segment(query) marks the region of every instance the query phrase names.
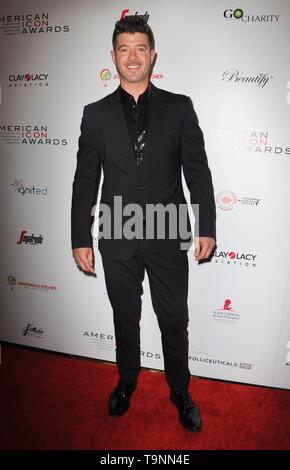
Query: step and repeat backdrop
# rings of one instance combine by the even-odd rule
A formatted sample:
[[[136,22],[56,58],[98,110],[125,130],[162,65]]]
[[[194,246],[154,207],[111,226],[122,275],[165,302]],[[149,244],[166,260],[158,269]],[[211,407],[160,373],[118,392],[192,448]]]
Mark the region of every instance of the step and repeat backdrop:
[[[1,300],[0,339],[6,342],[115,362],[115,342],[111,308],[107,295],[97,243],[94,238],[97,278],[89,277],[77,269],[72,258],[70,240],[70,214],[72,186],[83,105],[100,99],[117,88],[119,81],[110,56],[113,25],[123,14],[145,15],[155,34],[157,59],[151,80],[157,87],[188,95],[192,98],[205,138],[207,154],[213,177],[217,210],[217,247],[211,262],[197,264],[192,250],[188,253],[190,270],[189,306],[190,310],[190,370],[193,375],[290,389],[290,256],[289,251],[290,229],[290,74],[289,51],[290,27],[290,0],[183,0],[179,2],[160,0],[125,1],[87,0],[3,0],[0,7],[1,101],[0,107],[1,183]],[[148,281],[145,277],[142,316],[142,366],[163,370],[163,359],[159,329],[151,303]]]

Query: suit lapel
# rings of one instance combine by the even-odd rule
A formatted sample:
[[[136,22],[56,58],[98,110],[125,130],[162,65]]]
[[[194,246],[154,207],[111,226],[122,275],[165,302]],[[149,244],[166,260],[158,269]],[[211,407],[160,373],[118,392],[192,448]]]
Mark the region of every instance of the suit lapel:
[[[143,162],[140,168],[142,172],[152,164],[156,164],[158,157],[158,149],[163,133],[164,120],[166,108],[166,104],[161,91],[151,83],[152,89],[149,121]],[[123,112],[121,98],[118,89],[112,94],[111,110],[109,123],[110,129],[110,133],[114,142],[116,142],[116,150],[127,153],[130,167],[137,177],[140,173],[140,172],[136,162],[135,154],[131,142],[126,120]]]
[[[163,135],[163,131],[164,121],[165,117],[166,105],[162,92],[151,83],[152,91],[150,109],[150,113],[147,136],[143,163],[141,166],[141,171],[143,171],[151,165],[156,165],[158,158],[158,149]]]

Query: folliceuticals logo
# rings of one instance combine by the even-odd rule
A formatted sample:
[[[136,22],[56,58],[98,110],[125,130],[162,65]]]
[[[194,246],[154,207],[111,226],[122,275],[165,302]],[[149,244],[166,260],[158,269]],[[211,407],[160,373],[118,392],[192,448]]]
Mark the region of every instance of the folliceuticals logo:
[[[237,311],[232,308],[232,304],[231,299],[228,298],[224,300],[224,302],[223,307],[213,311],[213,315],[212,315],[214,320],[233,324],[236,323],[240,320],[240,315]]]
[[[34,185],[25,185],[22,178],[15,178],[11,184],[10,185],[18,195],[25,196],[29,195],[30,196],[47,196],[48,191],[48,187],[38,187]]]
[[[223,12],[223,15],[225,19],[234,21],[238,20],[244,23],[254,22],[257,23],[263,23],[267,22],[274,23],[278,22],[281,15],[273,14],[245,14],[243,10],[241,8],[237,8],[235,9],[228,9]]]
[[[24,37],[29,35],[33,35],[52,34],[64,32],[65,33],[69,31],[70,29],[69,25],[60,25],[52,24],[49,20],[49,16],[47,12],[46,13],[42,12],[42,13],[27,14],[13,15],[8,15],[0,16],[0,32],[6,36],[11,36],[20,35]]]

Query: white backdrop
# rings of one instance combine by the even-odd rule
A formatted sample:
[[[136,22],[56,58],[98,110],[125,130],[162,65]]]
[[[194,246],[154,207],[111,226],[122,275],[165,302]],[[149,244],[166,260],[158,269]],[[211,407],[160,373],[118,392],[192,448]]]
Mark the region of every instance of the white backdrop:
[[[217,249],[211,262],[198,265],[189,252],[190,274],[190,370],[195,375],[290,389],[290,287],[289,276],[290,258],[288,246],[290,237],[289,201],[290,153],[289,117],[290,109],[290,69],[289,58],[290,0],[244,0],[236,4],[223,0],[142,1],[68,0],[2,0],[0,15],[1,104],[0,108],[2,253],[1,258],[1,340],[66,353],[115,361],[115,347],[111,307],[107,297],[99,253],[96,248],[97,278],[87,277],[76,268],[71,256],[70,239],[70,216],[72,181],[74,176],[79,129],[83,106],[112,92],[119,84],[110,56],[112,30],[125,8],[131,14],[149,15],[149,23],[154,31],[158,56],[152,80],[157,87],[191,96],[204,133],[209,162],[212,171],[217,207]],[[159,330],[152,306],[146,277],[144,285],[142,324],[142,366],[164,369]]]

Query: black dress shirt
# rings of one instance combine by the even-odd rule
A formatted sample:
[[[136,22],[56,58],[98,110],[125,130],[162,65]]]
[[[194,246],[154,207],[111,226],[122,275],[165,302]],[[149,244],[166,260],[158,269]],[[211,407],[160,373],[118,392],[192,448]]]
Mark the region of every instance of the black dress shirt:
[[[137,165],[140,167],[143,161],[149,122],[151,94],[151,85],[150,82],[147,88],[141,95],[139,95],[137,103],[132,95],[127,92],[120,86],[119,89],[123,110],[125,117],[130,138],[135,155]]]

